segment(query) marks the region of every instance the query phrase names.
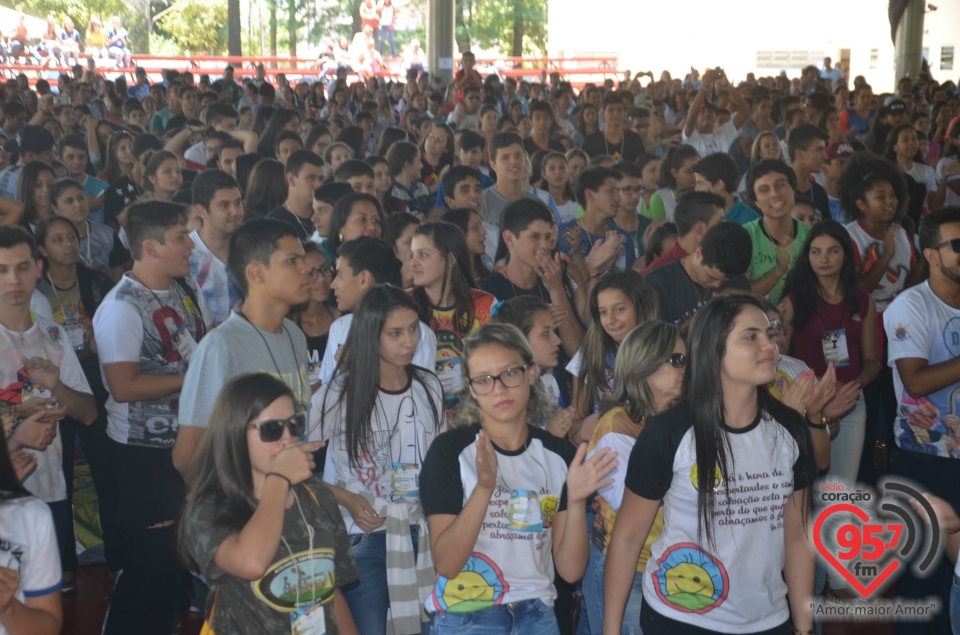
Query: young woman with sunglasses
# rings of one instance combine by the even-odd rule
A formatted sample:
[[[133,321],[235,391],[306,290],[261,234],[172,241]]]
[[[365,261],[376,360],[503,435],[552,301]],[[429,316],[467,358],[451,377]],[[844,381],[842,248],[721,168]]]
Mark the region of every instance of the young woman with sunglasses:
[[[314,463],[311,452],[324,445],[320,442],[300,443],[296,440],[306,432],[306,414],[296,413],[293,394],[283,382],[265,373],[238,375],[223,386],[193,459],[187,501],[179,531],[180,557],[194,570],[203,575],[210,587],[206,606],[207,626],[217,633],[323,632],[344,635],[356,635],[358,631],[340,589],[360,577],[351,552],[349,538],[332,493],[313,476]]]
[[[310,268],[310,281],[311,286],[310,297],[307,304],[296,307],[290,317],[305,334],[308,348],[308,376],[313,392],[319,388],[319,379],[320,365],[326,346],[330,327],[335,319],[339,317],[340,313],[336,306],[335,302],[331,302],[331,291],[330,287],[333,275],[333,268],[327,261],[318,245],[311,241],[303,242],[305,264]]]
[[[788,634],[793,627],[804,633],[813,633],[812,603],[815,555],[809,537],[809,490],[816,475],[808,426],[799,413],[773,398],[766,387],[776,376],[778,349],[760,299],[748,293],[715,297],[693,317],[689,338],[689,358],[684,387],[684,401],[649,420],[634,446],[627,466],[623,498],[608,549],[604,579],[603,635],[619,635],[641,550],[648,538],[661,505],[668,510],[661,533],[653,543],[643,578],[643,599],[639,626],[646,635],[716,632]],[[756,493],[768,500],[749,507],[736,500]]]
[[[651,417],[664,411],[680,397],[686,364],[686,347],[677,326],[658,321],[650,321],[635,328],[623,339],[614,369],[613,391],[588,445],[588,457],[607,447],[625,457],[629,456],[639,435]],[[583,583],[582,619],[588,619],[591,633],[601,633],[603,621],[604,595],[603,580],[607,550],[623,497],[626,466],[626,460],[610,475],[614,483],[600,489],[594,503],[596,512],[590,538],[590,555]],[[640,554],[623,621],[622,635],[630,635],[638,626],[642,596],[642,578],[650,553],[650,548],[663,526],[662,510],[657,513],[654,524]]]
[[[587,461],[585,443],[576,451],[565,441],[529,424],[541,419],[547,400],[531,350],[520,330],[511,325],[490,324],[466,338],[462,361],[463,382],[469,387],[455,429],[440,436],[428,453],[422,476],[424,510],[429,519],[437,579],[425,608],[434,614],[432,635],[460,634],[521,633],[525,635],[560,635],[553,605],[557,595],[553,575],[572,583],[582,578],[588,558],[586,499],[597,490],[613,483],[607,476],[617,465],[617,454],[604,449]]]
[[[363,635],[384,635],[389,606],[393,631],[399,635],[427,632],[429,628],[420,609],[432,582],[428,529],[420,503],[420,472],[430,444],[446,427],[441,382],[430,372],[411,364],[419,339],[418,305],[401,289],[381,283],[366,290],[354,310],[352,323],[332,381],[313,396],[310,420],[310,438],[329,442],[323,474],[342,507],[361,578],[343,591]]]

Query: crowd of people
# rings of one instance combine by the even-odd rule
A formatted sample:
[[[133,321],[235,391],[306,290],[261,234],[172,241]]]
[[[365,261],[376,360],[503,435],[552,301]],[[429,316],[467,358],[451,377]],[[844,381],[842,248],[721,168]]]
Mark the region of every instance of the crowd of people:
[[[105,80],[92,71],[61,76],[58,95],[22,75],[2,86],[0,137],[0,409],[6,441],[0,465],[0,634],[54,635],[62,627],[61,594],[75,592],[78,566],[71,495],[76,457],[87,460],[96,491],[106,564],[116,577],[103,633],[168,635],[191,606],[203,613],[207,633],[416,634],[814,633],[813,597],[852,601],[855,590],[815,558],[811,533],[821,479],[852,489],[885,473],[912,478],[929,497],[948,536],[945,561],[926,579],[904,570],[894,589],[901,598],[940,598],[933,623],[899,623],[904,632],[947,633],[960,600],[953,567],[960,541],[960,422],[955,407],[960,382],[960,96],[954,82],[904,78],[889,96],[831,69],[805,69],[800,78],[750,76],[735,86],[718,67],[678,79],[649,73],[576,89],[556,76],[541,84],[480,76],[467,52],[451,84],[414,69],[402,84],[371,77],[349,85],[342,66],[327,85],[258,77],[238,84],[229,66],[218,79],[167,70],[162,82]]]
[[[129,34],[118,15],[110,19],[110,28],[105,31],[101,19],[95,16],[91,18],[88,32],[82,36],[69,16],[65,16],[59,26],[53,14],[46,17],[46,29],[41,33],[31,33],[27,26],[26,15],[20,14],[14,27],[7,33],[0,33],[0,60],[4,64],[36,64],[43,68],[61,68],[81,64],[82,53],[87,53],[92,68],[96,68],[96,60],[111,60],[116,67],[131,67],[132,52],[129,47]]]

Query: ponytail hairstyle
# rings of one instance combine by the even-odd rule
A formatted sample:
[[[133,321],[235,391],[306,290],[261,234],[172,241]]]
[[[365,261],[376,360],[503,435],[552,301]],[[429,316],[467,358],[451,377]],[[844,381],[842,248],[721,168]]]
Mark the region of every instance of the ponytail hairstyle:
[[[664,157],[658,182],[659,187],[675,190],[677,185],[673,170],[678,170],[682,168],[684,162],[691,158],[699,158],[699,153],[693,146],[683,144],[669,149]]]
[[[419,225],[413,236],[424,236],[430,239],[445,261],[440,294],[441,298],[445,295],[448,289],[452,292],[455,304],[453,324],[456,331],[461,337],[468,333],[475,321],[472,290],[476,286],[469,267],[469,255],[464,234],[456,225],[442,221],[434,221]],[[418,306],[418,312],[422,320],[433,328],[437,328],[432,313],[434,307],[423,287],[414,287],[413,298]],[[456,261],[451,263],[451,257]]]
[[[617,355],[618,345],[603,329],[599,312],[598,297],[601,292],[609,290],[619,290],[633,303],[638,325],[659,319],[659,302],[652,286],[633,270],[628,269],[624,271],[609,271],[603,274],[591,292],[589,304],[591,320],[580,350],[581,360],[578,376],[581,385],[580,400],[587,399],[586,407],[591,409],[609,384],[614,364],[609,360]]]
[[[526,338],[513,324],[492,323],[483,326],[465,338],[461,358],[461,367],[464,386],[470,386],[470,360],[473,353],[478,349],[491,345],[497,345],[518,352],[524,364],[528,365],[528,372],[540,373],[534,361],[533,353]],[[556,407],[548,395],[542,381],[536,380],[530,385],[529,398],[526,409],[527,422],[545,421]],[[460,400],[460,404],[454,418],[454,427],[468,426],[482,422],[482,409],[470,390],[465,390]]]
[[[715,477],[717,470],[722,475],[722,486],[729,502],[730,480],[736,473],[728,437],[725,431],[725,412],[721,368],[726,351],[726,341],[733,327],[736,317],[747,307],[752,306],[764,312],[763,300],[753,294],[737,293],[716,296],[696,313],[691,323],[688,340],[688,364],[684,380],[684,397],[689,400],[695,440],[698,480],[698,542],[704,545],[703,536],[708,543],[713,543],[713,517],[719,485]],[[772,397],[766,385],[757,386],[758,406],[761,412],[769,415],[781,425],[777,428],[785,434],[780,443],[787,444],[787,434],[798,444],[801,456],[810,459],[801,466],[800,470],[806,473],[808,483],[812,484],[816,478],[816,471],[812,459],[813,451],[806,423],[799,413]]]
[[[325,392],[320,409],[320,429],[326,424],[327,416],[337,412],[344,413],[343,427],[345,434],[347,453],[352,467],[360,468],[362,455],[371,454],[375,451],[375,439],[370,423],[378,400],[380,381],[380,339],[385,322],[394,311],[405,308],[417,315],[419,307],[403,289],[387,284],[377,284],[365,291],[356,306],[349,333],[333,376],[344,375],[336,404],[327,405],[329,391]],[[435,432],[440,430],[442,403],[434,402],[434,395],[439,388],[432,372],[411,364],[405,367],[411,382],[419,382],[424,388],[430,404]]]

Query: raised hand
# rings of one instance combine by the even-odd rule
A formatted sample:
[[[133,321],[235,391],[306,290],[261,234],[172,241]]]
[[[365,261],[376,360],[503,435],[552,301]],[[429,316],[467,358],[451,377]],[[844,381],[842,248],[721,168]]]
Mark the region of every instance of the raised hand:
[[[584,460],[587,450],[587,443],[581,443],[573,460],[568,469],[566,480],[568,503],[578,503],[584,501],[597,490],[613,483],[613,479],[606,478],[618,465],[617,458],[618,454],[605,447],[588,460]]]
[[[800,373],[781,394],[781,402],[802,414],[804,413],[810,400],[813,396],[814,374],[812,370],[808,370]]]
[[[571,406],[566,408],[555,411],[548,421],[546,429],[553,435],[561,438],[565,438],[573,423],[576,418],[576,413],[574,408]]]
[[[276,473],[285,478],[293,485],[299,484],[312,476],[315,468],[314,458],[312,452],[327,445],[323,440],[303,443],[294,443],[284,448],[275,456],[270,465],[268,472]]]
[[[822,413],[826,404],[833,400],[837,392],[836,381],[836,370],[833,362],[830,362],[826,371],[814,388],[811,396],[806,405],[806,410],[815,413]]]
[[[854,408],[862,390],[858,382],[852,381],[844,384],[838,389],[834,398],[821,411],[826,418],[834,419],[841,417]]]
[[[497,482],[497,460],[496,453],[488,436],[485,430],[481,430],[478,436],[477,445],[476,467],[478,478],[477,486],[492,492],[496,488]]]
[[[536,272],[549,292],[554,292],[562,290],[562,270],[559,252],[553,256],[541,252],[535,255],[537,263]]]
[[[568,316],[567,310],[561,306],[553,304],[550,304],[548,308],[552,318],[554,327],[556,329],[562,328]]]

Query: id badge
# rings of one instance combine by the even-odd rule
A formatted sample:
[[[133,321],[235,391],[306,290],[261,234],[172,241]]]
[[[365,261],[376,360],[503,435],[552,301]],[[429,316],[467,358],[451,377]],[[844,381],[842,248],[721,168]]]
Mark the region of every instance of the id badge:
[[[411,463],[405,463],[393,462],[391,464],[390,481],[392,490],[395,495],[409,497],[419,497],[419,486],[418,482],[419,472],[418,465]]]
[[[82,351],[85,347],[84,335],[82,325],[74,322],[63,325],[63,328],[71,344],[75,351]]]
[[[510,530],[530,533],[543,531],[543,517],[538,494],[532,490],[513,490],[508,503],[507,514],[507,526]]]
[[[314,384],[318,380],[321,368],[321,362],[308,361],[308,379],[310,384]]]
[[[327,632],[324,613],[323,604],[318,602],[309,606],[297,609],[290,613],[291,627],[291,631],[292,635],[323,635]]]
[[[188,330],[185,324],[182,324],[172,332],[172,337],[174,345],[181,356],[185,361],[189,361],[192,354],[197,349],[197,344],[192,335]]]
[[[441,383],[444,394],[448,396],[453,395],[459,395],[464,389],[459,358],[450,358],[436,361],[436,374]]]
[[[823,332],[821,341],[825,360],[828,364],[832,361],[837,368],[849,366],[850,362],[846,337],[845,329],[841,328]]]

